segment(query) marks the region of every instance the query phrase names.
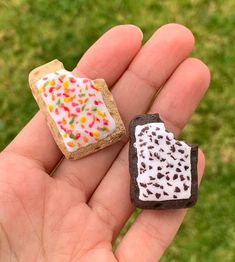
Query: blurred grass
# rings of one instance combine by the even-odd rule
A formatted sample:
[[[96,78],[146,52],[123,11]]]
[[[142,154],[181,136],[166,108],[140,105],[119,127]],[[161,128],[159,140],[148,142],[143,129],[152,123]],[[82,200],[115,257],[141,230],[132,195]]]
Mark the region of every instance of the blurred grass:
[[[145,41],[161,25],[170,22],[182,23],[192,30],[196,39],[196,46],[192,55],[199,57],[209,65],[212,75],[211,88],[181,136],[192,143],[198,143],[203,149],[207,158],[206,175],[201,188],[199,201],[196,207],[188,212],[186,219],[175,240],[166,253],[162,261],[235,261],[235,181],[234,177],[235,169],[235,123],[234,119],[235,113],[234,77],[235,71],[235,4],[233,0],[222,1],[196,0],[166,1],[144,0],[115,0],[111,1],[99,0],[95,1],[87,0],[70,1],[66,0],[59,1],[51,0],[0,0],[0,145],[0,149],[4,148],[7,144],[37,111],[37,106],[33,99],[28,87],[27,79],[28,73],[31,69],[52,59],[57,58],[64,62],[67,69],[72,69],[87,48],[103,33],[111,27],[118,24],[131,23],[138,25],[144,31]],[[133,217],[121,234],[123,235],[133,219]]]

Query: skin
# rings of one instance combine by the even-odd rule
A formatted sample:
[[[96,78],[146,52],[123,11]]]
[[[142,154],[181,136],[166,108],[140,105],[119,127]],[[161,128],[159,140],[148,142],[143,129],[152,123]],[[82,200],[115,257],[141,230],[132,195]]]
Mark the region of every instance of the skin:
[[[134,210],[129,198],[128,145],[127,136],[120,142],[92,155],[77,161],[64,160],[49,131],[42,115],[39,111],[18,135],[0,154],[0,253],[1,261],[81,261],[138,261],[158,261],[174,237],[187,210],[142,211],[122,240],[114,253],[111,246],[123,226]],[[194,45],[193,34],[183,26],[175,24],[167,24],[158,29],[143,47],[141,43],[142,35],[140,29],[132,25],[123,25],[112,28],[101,37],[84,55],[72,73],[78,76],[85,76],[92,79],[104,78],[111,89],[126,127],[134,115],[149,112],[158,112],[166,123],[168,129],[177,136],[188,121],[209,85],[210,75],[207,66],[197,59],[189,57]],[[205,163],[203,153],[199,151],[198,173],[201,180]],[[53,176],[48,176],[53,172]]]

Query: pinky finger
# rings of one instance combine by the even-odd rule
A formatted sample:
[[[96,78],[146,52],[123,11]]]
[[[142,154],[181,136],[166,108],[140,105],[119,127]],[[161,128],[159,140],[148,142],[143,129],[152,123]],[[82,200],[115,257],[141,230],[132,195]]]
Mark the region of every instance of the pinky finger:
[[[130,229],[120,243],[117,249],[115,254],[119,262],[126,261],[133,261],[137,262],[141,261],[152,262],[158,261],[162,255],[173,239],[179,228],[181,224],[186,213],[185,209],[178,209],[174,210],[143,210],[138,217]],[[205,160],[203,152],[199,150],[198,161],[198,176],[200,181],[203,175],[205,164]]]

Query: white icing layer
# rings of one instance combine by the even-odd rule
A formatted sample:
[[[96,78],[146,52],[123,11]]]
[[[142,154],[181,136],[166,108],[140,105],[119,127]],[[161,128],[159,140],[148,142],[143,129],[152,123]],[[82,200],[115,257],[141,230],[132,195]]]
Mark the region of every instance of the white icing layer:
[[[137,150],[137,165],[138,171],[137,182],[139,189],[139,199],[145,201],[159,201],[183,199],[188,199],[191,195],[191,159],[190,161],[191,148],[184,142],[175,140],[174,135],[166,130],[163,123],[147,123],[149,124],[135,126],[135,135],[136,141],[135,146]]]
[[[56,124],[67,150],[70,152],[74,152],[80,148],[96,142],[108,136],[117,128],[114,120],[110,114],[103,100],[102,94],[99,86],[95,85],[94,81],[84,78],[77,78],[69,71],[62,69],[46,75],[35,83],[37,87],[50,115]]]

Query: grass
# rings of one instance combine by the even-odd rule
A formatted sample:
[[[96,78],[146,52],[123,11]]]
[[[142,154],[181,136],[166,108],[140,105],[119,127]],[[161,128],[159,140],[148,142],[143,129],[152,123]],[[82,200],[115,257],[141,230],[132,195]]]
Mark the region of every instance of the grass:
[[[235,47],[233,43],[235,38],[235,2],[231,0],[223,1],[195,0],[169,1],[141,0],[137,1],[131,0],[122,1],[118,0],[109,1],[101,0],[94,1],[88,0],[63,1],[31,0],[0,0],[0,145],[0,149],[4,148],[33,115],[37,111],[37,107],[28,88],[27,77],[29,71],[33,68],[55,58],[61,59],[68,69],[72,68],[88,47],[105,31],[116,24],[133,23],[137,25],[143,30],[146,39],[161,25],[170,22],[177,22],[188,26],[194,33],[196,40],[196,45],[193,55],[202,59],[209,65],[212,75],[211,88],[187,127],[182,134],[184,138],[193,143],[198,143],[203,149],[207,158],[206,174],[201,188],[199,201],[196,207],[189,211],[184,223],[178,235],[166,253],[162,261],[235,261],[235,221],[234,217],[235,207],[234,195],[235,189],[235,131],[235,100],[234,89]]]

